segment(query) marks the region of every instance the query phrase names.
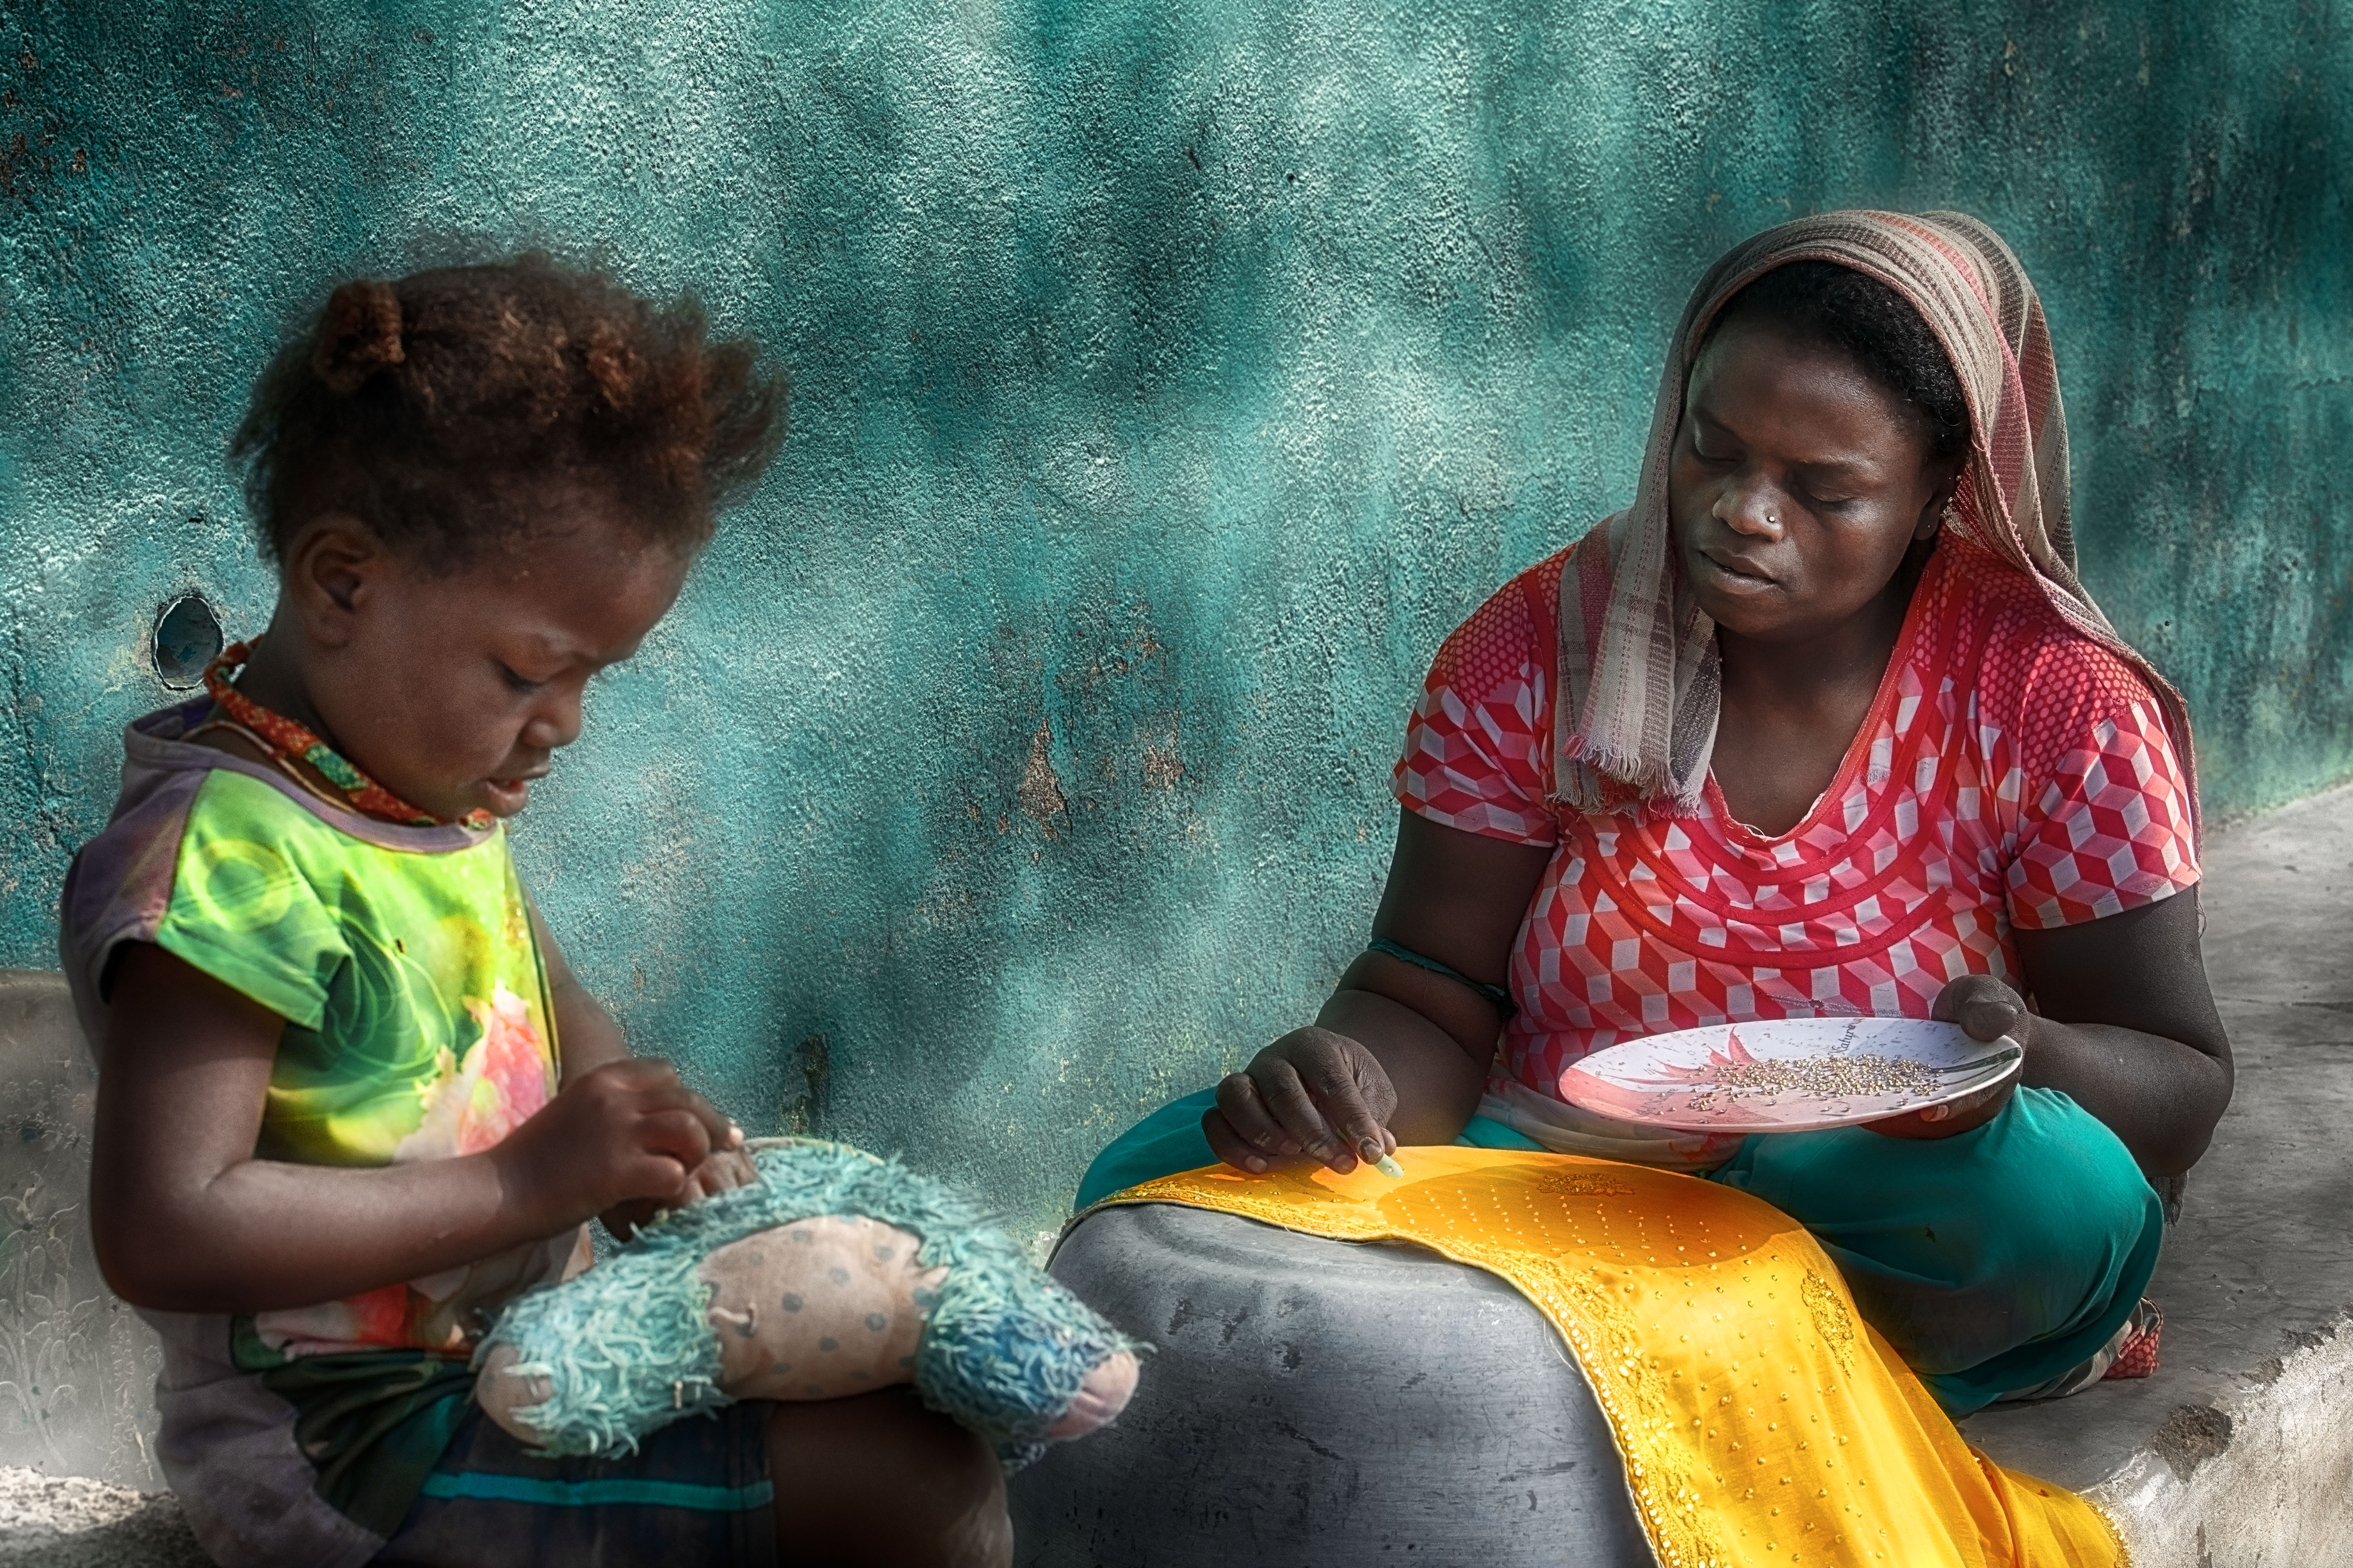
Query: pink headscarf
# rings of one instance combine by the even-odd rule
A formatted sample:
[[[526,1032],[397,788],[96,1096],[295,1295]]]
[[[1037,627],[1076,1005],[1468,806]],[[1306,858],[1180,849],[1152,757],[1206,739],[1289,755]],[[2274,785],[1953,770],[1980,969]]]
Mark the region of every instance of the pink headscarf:
[[[2039,299],[2014,255],[1989,226],[1961,213],[1907,215],[1856,210],[1805,217],[1766,231],[1733,248],[1709,269],[1691,296],[1670,346],[1634,504],[1598,524],[1579,544],[1562,580],[1554,800],[1580,811],[1630,810],[1662,797],[1676,812],[1695,808],[1708,773],[1722,690],[1714,621],[1698,608],[1670,547],[1668,470],[1694,351],[1725,301],[1759,275],[1788,263],[1816,259],[1854,268],[1891,287],[1918,310],[1946,351],[1968,398],[1972,446],[1945,523],[2029,576],[2068,624],[2135,666],[2157,694],[2196,803],[2189,716],[2179,693],[2116,631],[2077,579],[2070,516],[2065,426],[2048,331]]]

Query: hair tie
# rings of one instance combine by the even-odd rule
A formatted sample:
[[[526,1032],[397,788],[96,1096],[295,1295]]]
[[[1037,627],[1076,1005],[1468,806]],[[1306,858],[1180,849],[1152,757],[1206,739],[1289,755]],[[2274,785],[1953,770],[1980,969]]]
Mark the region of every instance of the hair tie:
[[[380,280],[360,279],[343,284],[333,291],[322,319],[311,365],[321,381],[337,395],[348,395],[383,367],[404,363],[401,304],[392,286]]]

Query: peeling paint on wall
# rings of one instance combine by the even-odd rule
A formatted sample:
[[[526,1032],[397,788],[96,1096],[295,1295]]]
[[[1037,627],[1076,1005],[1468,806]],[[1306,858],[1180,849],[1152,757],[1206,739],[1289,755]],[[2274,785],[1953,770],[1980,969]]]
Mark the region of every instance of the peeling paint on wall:
[[[1051,762],[1050,750],[1053,738],[1050,724],[1041,723],[1032,738],[1028,761],[1017,795],[1021,806],[1048,838],[1058,837],[1058,823],[1067,823],[1069,805]]]
[[[1634,0],[1310,0],[1256,5],[715,1],[688,9],[568,0],[259,0],[163,7],[0,0],[0,963],[48,963],[64,858],[104,819],[124,721],[165,700],[151,642],[162,605],[198,592],[245,636],[270,603],[222,456],[249,380],[283,324],[340,276],[532,243],[603,259],[641,289],[698,288],[721,326],[768,341],[795,374],[797,424],[771,479],[723,528],[671,622],[592,694],[589,730],[517,831],[518,854],[574,959],[647,1048],[674,1055],[754,1133],[806,1124],[978,1184],[1025,1228],[1050,1225],[1088,1156],[1144,1107],[1206,1083],[1311,1010],[1364,937],[1392,826],[1385,780],[1403,717],[1435,643],[1482,595],[1627,498],[1662,343],[1692,279],[1732,240],[1796,211],[1859,203],[1969,207],[2010,237],[2046,293],[2070,408],[2084,575],[2108,610],[2191,695],[2213,816],[2263,807],[2353,769],[2353,520],[2333,472],[2353,439],[2347,184],[2353,46],[2338,6]]]

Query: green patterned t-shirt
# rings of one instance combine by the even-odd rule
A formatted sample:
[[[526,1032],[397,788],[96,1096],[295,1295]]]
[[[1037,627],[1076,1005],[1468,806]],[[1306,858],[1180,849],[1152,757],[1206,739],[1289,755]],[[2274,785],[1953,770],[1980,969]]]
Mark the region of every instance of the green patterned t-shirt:
[[[342,832],[281,787],[226,767],[204,773],[181,826],[169,895],[149,940],[285,1018],[256,1152],[257,1158],[311,1164],[367,1167],[470,1154],[490,1148],[545,1103],[557,1085],[554,1032],[544,972],[503,828],[459,835],[455,847],[427,852]],[[527,1287],[562,1275],[575,1243],[567,1237],[501,1254],[466,1268],[311,1307],[256,1314],[252,1327],[261,1344],[290,1356],[363,1348],[411,1347],[455,1353],[469,1350],[491,1310]]]
[[[59,947],[88,1037],[105,1038],[111,963],[126,942],[154,942],[284,1019],[254,1152],[262,1160],[367,1168],[473,1153],[492,1146],[547,1101],[558,1083],[559,1057],[544,968],[503,828],[388,826],[318,797],[270,766],[187,742],[211,706],[203,697],[142,719],[127,731],[122,789],[108,827],[77,854],[63,891]],[[578,1228],[459,1268],[310,1307],[246,1315],[143,1312],[164,1343],[156,1456],[203,1538],[236,1542],[240,1560],[359,1564],[394,1534],[470,1405],[470,1348],[506,1300],[586,1263],[586,1229]]]

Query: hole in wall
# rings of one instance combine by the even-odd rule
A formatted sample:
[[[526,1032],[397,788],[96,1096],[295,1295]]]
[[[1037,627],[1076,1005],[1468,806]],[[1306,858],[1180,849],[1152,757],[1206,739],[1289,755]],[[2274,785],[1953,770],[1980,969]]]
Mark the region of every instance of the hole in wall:
[[[218,613],[200,594],[187,593],[167,601],[159,610],[153,628],[152,656],[157,676],[167,688],[187,690],[200,684],[204,670],[226,646]]]

